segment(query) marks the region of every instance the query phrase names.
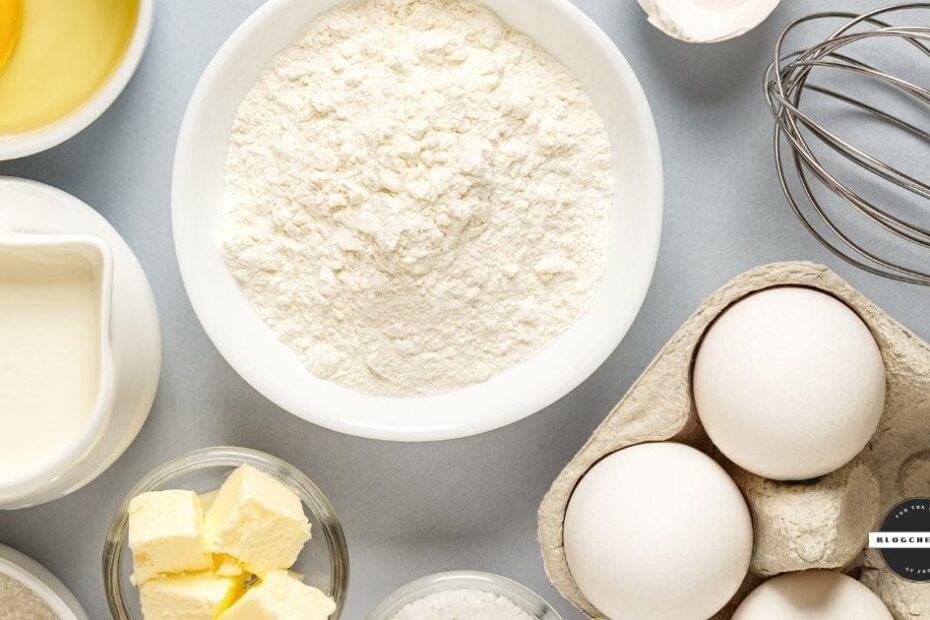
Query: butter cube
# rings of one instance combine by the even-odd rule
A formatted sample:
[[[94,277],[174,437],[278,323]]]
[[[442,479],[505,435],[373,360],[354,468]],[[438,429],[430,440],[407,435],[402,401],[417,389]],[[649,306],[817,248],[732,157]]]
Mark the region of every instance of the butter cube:
[[[204,516],[198,496],[190,491],[173,490],[144,493],[132,499],[129,506],[128,543],[133,555],[134,572],[133,581],[140,584],[159,574],[206,571],[213,569],[213,558],[206,548],[203,536],[203,522]]]
[[[238,598],[244,589],[244,576],[236,577],[224,577],[206,573],[164,576],[147,581],[140,586],[140,599],[144,620],[214,620]]]
[[[214,553],[228,555],[238,560],[246,570],[261,576],[273,570],[286,569],[293,565],[303,547],[310,538],[310,525],[298,496],[279,480],[250,466],[244,465],[234,471],[223,484],[205,516],[204,534],[208,550]]]
[[[219,620],[326,620],[336,609],[335,603],[319,590],[303,583],[287,571],[274,571],[267,574],[257,585],[250,589],[233,605],[221,615]]]

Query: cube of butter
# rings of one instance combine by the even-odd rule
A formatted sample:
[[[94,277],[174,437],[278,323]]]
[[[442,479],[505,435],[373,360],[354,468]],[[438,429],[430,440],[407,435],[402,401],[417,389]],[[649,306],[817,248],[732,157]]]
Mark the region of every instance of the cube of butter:
[[[234,577],[225,577],[207,573],[164,576],[148,580],[140,586],[140,601],[144,620],[214,620],[236,600],[243,592],[245,580],[244,576]]]
[[[255,586],[251,588],[234,604],[221,615],[219,620],[326,620],[336,609],[336,604],[321,591],[303,583],[293,575],[285,571],[274,571],[269,573]]]
[[[246,570],[261,576],[273,570],[286,569],[293,565],[303,547],[310,538],[310,525],[298,496],[279,480],[245,464],[233,472],[222,485],[205,517],[204,533],[208,550],[215,553],[228,555],[240,561]]]
[[[198,496],[191,491],[172,490],[143,493],[133,498],[129,504],[128,544],[132,552],[134,569],[133,582],[140,584],[159,574],[206,571],[213,569],[213,558],[206,548],[203,536],[203,522],[204,516]]]

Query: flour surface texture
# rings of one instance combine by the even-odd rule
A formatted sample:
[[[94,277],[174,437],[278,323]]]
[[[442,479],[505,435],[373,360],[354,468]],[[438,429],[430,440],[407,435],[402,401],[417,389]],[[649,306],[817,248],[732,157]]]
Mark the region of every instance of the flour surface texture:
[[[227,265],[260,316],[316,375],[366,393],[405,395],[436,393],[483,381],[531,356],[571,326],[590,303],[606,269],[610,209],[613,199],[612,155],[605,127],[576,78],[540,47],[479,5],[455,0],[369,0],[345,4],[313,21],[303,35],[270,63],[240,106],[229,146],[221,246]]]

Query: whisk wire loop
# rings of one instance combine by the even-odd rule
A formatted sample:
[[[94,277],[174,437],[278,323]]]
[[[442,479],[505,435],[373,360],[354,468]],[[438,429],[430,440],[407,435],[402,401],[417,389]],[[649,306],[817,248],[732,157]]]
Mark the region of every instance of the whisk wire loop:
[[[834,255],[870,273],[899,281],[930,286],[930,228],[876,204],[828,169],[827,163],[814,147],[815,142],[861,170],[918,198],[921,214],[930,213],[930,181],[907,173],[843,138],[803,109],[806,93],[813,93],[868,115],[930,147],[930,131],[858,97],[808,81],[813,72],[829,71],[839,76],[847,75],[846,82],[857,80],[904,96],[920,106],[925,118],[930,118],[930,89],[854,56],[847,51],[852,45],[865,41],[898,40],[911,46],[930,59],[930,24],[894,25],[888,21],[893,16],[920,14],[930,19],[930,2],[912,2],[878,9],[862,14],[840,11],[827,11],[804,16],[789,24],[777,39],[774,59],[765,72],[765,99],[775,119],[774,154],[778,179],[789,205],[811,235]],[[908,264],[896,257],[889,257],[869,248],[847,229],[848,224],[834,215],[836,209],[828,209],[822,198],[831,194],[877,228],[871,234],[891,233],[892,237],[926,254]],[[827,37],[807,47],[786,51],[786,41],[802,25],[839,20],[845,21]],[[930,152],[911,159],[930,162]],[[815,187],[826,189],[829,193],[819,198]],[[930,173],[930,163],[923,168]]]

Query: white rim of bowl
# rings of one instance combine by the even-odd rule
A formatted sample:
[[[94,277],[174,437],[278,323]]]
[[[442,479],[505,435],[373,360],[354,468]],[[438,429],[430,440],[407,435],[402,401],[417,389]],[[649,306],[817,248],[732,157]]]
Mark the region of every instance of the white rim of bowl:
[[[0,161],[16,159],[39,153],[59,145],[75,136],[97,120],[113,103],[126,87],[139,66],[150,37],[154,20],[155,0],[138,0],[139,4],[138,13],[132,37],[118,65],[92,97],[64,117],[44,127],[20,133],[0,135]]]
[[[650,252],[642,258],[648,266],[642,283],[631,291],[631,298],[638,300],[628,322],[615,328],[616,336],[608,337],[593,350],[588,364],[568,367],[561,382],[540,383],[537,390],[518,403],[501,403],[501,415],[478,423],[445,424],[426,427],[397,427],[390,424],[362,425],[338,417],[309,414],[294,406],[293,399],[262,389],[267,382],[250,371],[243,371],[236,362],[238,355],[234,348],[224,342],[218,328],[209,321],[208,299],[192,286],[192,276],[184,268],[193,262],[180,233],[177,214],[181,202],[178,180],[189,173],[185,168],[192,159],[194,123],[212,84],[230,62],[241,42],[270,15],[291,0],[268,0],[249,16],[225,41],[208,64],[192,94],[180,128],[172,174],[172,225],[176,256],[183,283],[198,321],[222,357],[251,387],[280,408],[304,420],[336,432],[371,439],[406,442],[442,441],[473,436],[499,429],[531,416],[567,395],[592,375],[610,356],[623,340],[642,307],[653,279],[660,247],[664,205],[664,175],[659,138],[653,115],[641,83],[627,60],[607,34],[584,12],[568,0],[533,0],[551,5],[575,23],[612,62],[628,88],[634,114],[641,119],[643,132],[648,136],[644,148],[651,168],[657,172],[650,192],[657,204],[653,227],[642,234],[654,239]]]

